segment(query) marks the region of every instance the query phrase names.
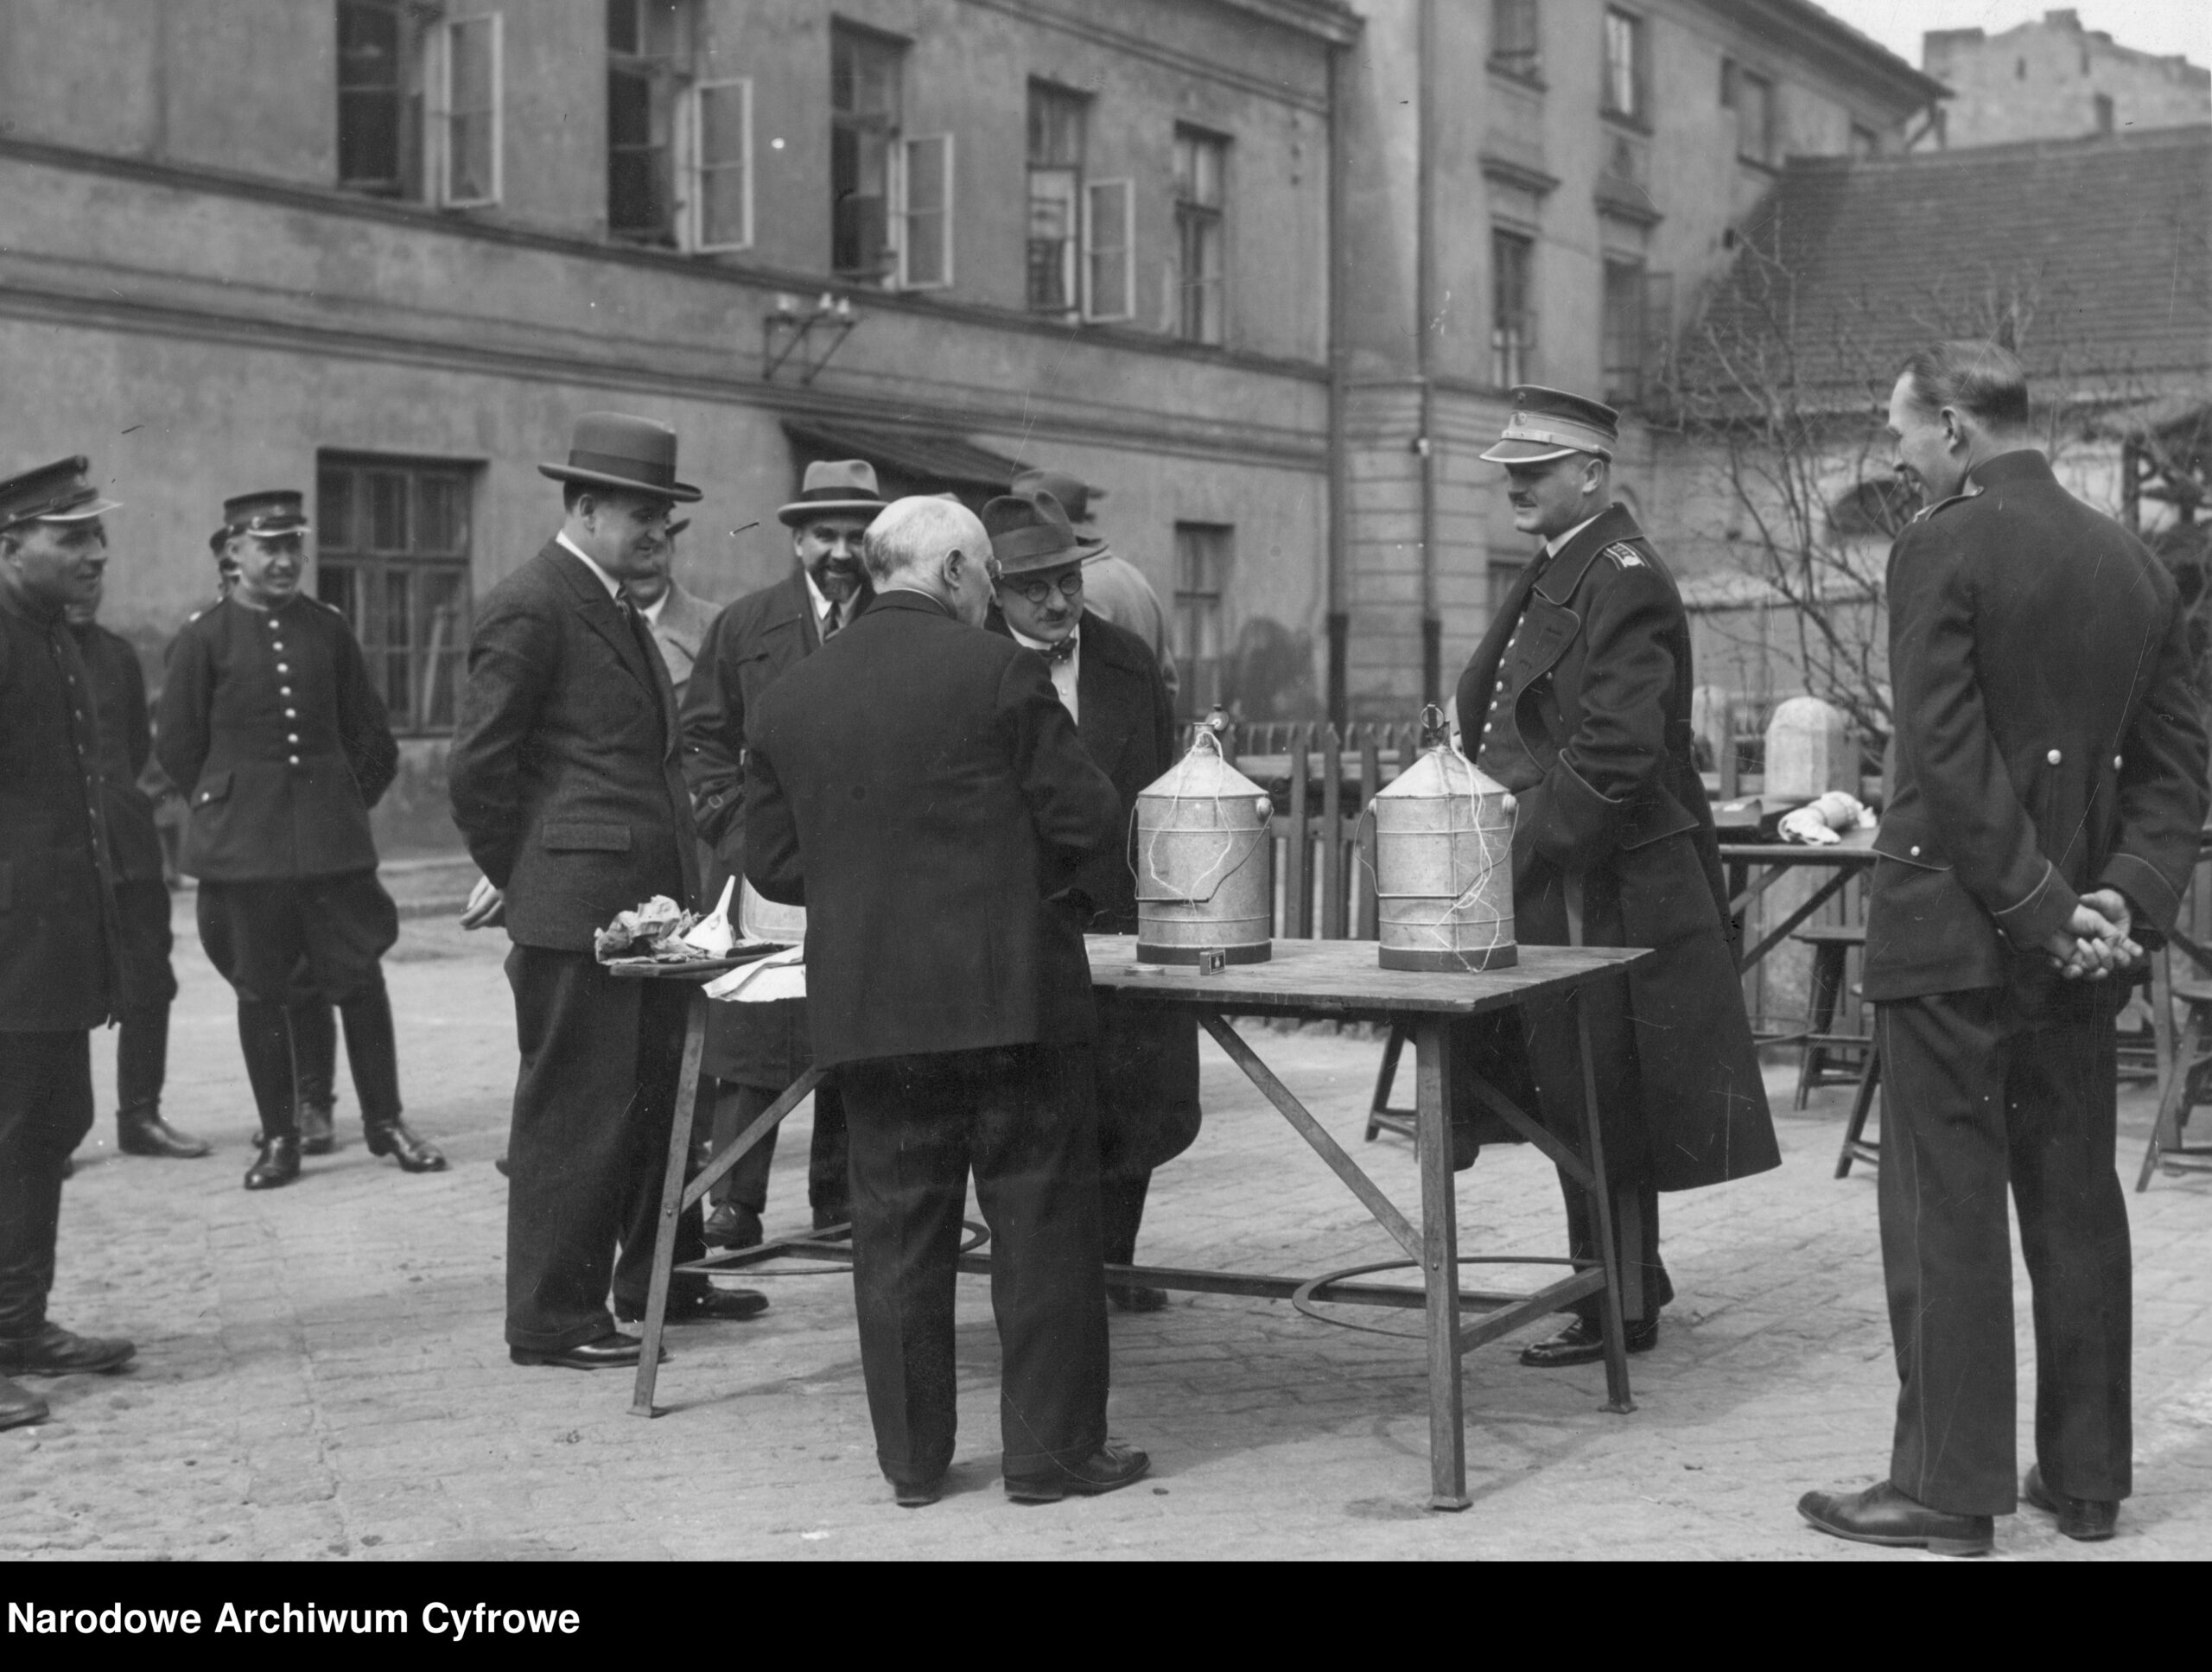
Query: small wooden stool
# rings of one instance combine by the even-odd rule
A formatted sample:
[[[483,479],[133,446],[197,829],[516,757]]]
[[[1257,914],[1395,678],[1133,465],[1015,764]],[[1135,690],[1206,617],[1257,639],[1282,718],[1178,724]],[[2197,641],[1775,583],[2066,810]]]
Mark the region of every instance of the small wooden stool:
[[[1363,1141],[1372,1141],[1379,1131],[1386,1130],[1410,1140],[1417,1135],[1417,1111],[1411,1108],[1393,1108],[1389,1102],[1401,1056],[1409,1039],[1406,1031],[1394,1025],[1389,1033],[1363,1135]]]
[[[1870,1037],[1866,1043],[1864,1060],[1834,1177],[1840,1179],[1847,1177],[1853,1160],[1878,1166],[1879,1150],[1878,1142],[1865,1139],[1863,1134],[1880,1080],[1880,1058],[1875,1043]]]
[[[2185,1144],[2182,1137],[2194,1106],[2212,1102],[2212,981],[2191,980],[2171,982],[2171,995],[2187,1008],[2187,1017],[2175,1050],[2136,1187],[2139,1192],[2145,1190],[2155,1171],[2163,1167],[2171,1171],[2212,1171],[2212,1144]]]
[[[1853,949],[1865,947],[1866,931],[1861,925],[1815,925],[1800,930],[1792,937],[1814,950],[1807,1030],[1802,1037],[1801,1067],[1793,1107],[1803,1110],[1812,1089],[1857,1080],[1864,1088],[1866,1065],[1872,1057],[1872,1040],[1866,1033],[1834,1032],[1836,1011],[1844,990],[1847,956]],[[1848,1067],[1834,1067],[1831,1059],[1839,1055],[1849,1058]]]

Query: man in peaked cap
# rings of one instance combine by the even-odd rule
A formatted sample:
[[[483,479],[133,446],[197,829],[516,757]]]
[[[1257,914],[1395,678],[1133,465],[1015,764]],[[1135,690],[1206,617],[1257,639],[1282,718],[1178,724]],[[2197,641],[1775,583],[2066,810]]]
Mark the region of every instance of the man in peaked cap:
[[[118,948],[92,691],[65,612],[94,598],[107,556],[102,515],[117,508],[86,480],[87,460],[77,455],[0,482],[0,1428],[39,1421],[48,1415],[47,1401],[7,1378],[116,1370],[133,1355],[129,1341],[80,1337],[48,1320],[65,1164],[93,1122],[89,1032],[115,1015],[119,993]]]
[[[1019,497],[1039,490],[1052,495],[1076,528],[1085,573],[1084,607],[1090,614],[1132,632],[1147,645],[1157,662],[1172,701],[1179,689],[1179,677],[1172,645],[1167,613],[1159,596],[1140,569],[1116,553],[1104,538],[1084,531],[1090,524],[1090,501],[1104,494],[1076,476],[1053,469],[1032,469],[1015,476],[1010,491]]]
[[[1080,537],[1053,493],[1033,487],[987,503],[982,519],[992,539],[995,601],[988,626],[1045,658],[1055,687],[1091,760],[1112,779],[1127,820],[1138,796],[1172,766],[1175,727],[1171,698],[1156,660],[1141,637],[1088,608],[1088,587],[1095,570]],[[1151,1173],[1188,1148],[1200,1127],[1197,1025],[1188,1010],[1101,995],[1096,1046],[1102,1243],[1108,1267],[1132,1265]],[[1127,935],[1137,930],[1135,885],[1123,841],[1116,841],[1087,861],[1071,885],[1090,933]],[[1109,1281],[1109,1300],[1124,1311],[1156,1311],[1168,1304],[1166,1290]]]
[[[744,874],[743,763],[747,721],[768,686],[855,620],[874,596],[861,558],[862,536],[885,505],[872,465],[851,460],[811,463],[804,471],[799,496],[777,513],[791,531],[795,565],[791,575],[729,605],[710,629],[683,706],[684,765],[699,835],[715,852],[709,890],[718,894],[723,877]],[[805,999],[716,1006],[712,1008],[702,1069],[721,1083],[713,1126],[716,1149],[733,1142],[811,1064]],[[825,1230],[849,1217],[848,1137],[842,1096],[832,1080],[816,1090],[808,1188],[813,1225]],[[773,1129],[726,1175],[704,1233],[710,1243],[739,1248],[760,1243],[776,1135]]]
[[[640,1345],[615,1326],[645,1314],[671,1122],[695,1113],[675,1109],[688,996],[677,983],[615,980],[595,959],[594,935],[620,912],[658,894],[694,907],[701,889],[681,765],[675,696],[661,654],[623,587],[661,563],[671,506],[703,497],[677,477],[677,435],[654,420],[603,411],[578,418],[566,462],[541,464],[540,473],[563,484],[562,530],[486,595],[478,613],[448,773],[453,815],[491,890],[474,921],[504,916],[520,1057],[509,1146],[505,1339],[515,1364],[589,1370],[637,1364]],[[670,1323],[747,1318],[766,1309],[766,1297],[679,1275],[668,1294]],[[677,1261],[702,1254],[696,1210],[678,1223]]]
[[[397,938],[397,910],[380,883],[368,812],[396,777],[398,755],[385,704],[343,614],[301,591],[306,521],[299,493],[282,489],[238,496],[225,502],[226,555],[236,567],[236,582],[219,601],[191,617],[169,649],[156,753],[190,808],[180,868],[200,879],[197,913],[203,949],[236,992],[240,1042],[260,1122],[257,1159],[244,1179],[249,1191],[280,1187],[298,1178],[303,1145],[287,1008],[303,959],[316,994],[339,1008],[369,1149],[411,1173],[443,1170],[446,1159],[403,1122],[391,1009],[379,962]]]
[[[1656,1345],[1659,1312],[1673,1294],[1659,1251],[1657,1192],[1708,1186],[1778,1166],[1779,1157],[1736,968],[1714,824],[1693,755],[1689,703],[1694,681],[1687,620],[1674,582],[1630,512],[1609,496],[1618,414],[1595,400],[1534,386],[1513,390],[1511,421],[1484,460],[1503,466],[1516,529],[1543,542],[1495,617],[1457,688],[1464,753],[1518,798],[1513,845],[1516,935],[1528,944],[1656,947],[1658,956],[1586,993],[1601,1130],[1627,1300],[1624,1312],[1631,1352]],[[1455,1043],[1455,1057],[1489,1078],[1563,1135],[1577,1132],[1581,1088],[1571,1013],[1557,1001],[1471,1025]],[[1604,1355],[1595,1296],[1577,1303],[1572,1325],[1522,1352],[1523,1364],[1543,1368],[1592,1362]],[[1598,1258],[1597,1224],[1584,1191],[1561,1174],[1573,1256]]]

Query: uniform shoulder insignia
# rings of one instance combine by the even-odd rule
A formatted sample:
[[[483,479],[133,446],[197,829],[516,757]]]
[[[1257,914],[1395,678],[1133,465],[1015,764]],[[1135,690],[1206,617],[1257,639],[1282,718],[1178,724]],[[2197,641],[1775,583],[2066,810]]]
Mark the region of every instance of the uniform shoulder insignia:
[[[1622,569],[1645,567],[1646,560],[1633,546],[1624,542],[1617,542],[1604,548],[1604,554]]]
[[[1961,493],[1941,500],[1923,508],[1911,520],[1916,523],[1929,520],[1946,509],[1977,497],[1974,493]]]
[[[304,594],[299,594],[308,601],[331,614],[343,619],[343,611],[334,605],[317,597]]]

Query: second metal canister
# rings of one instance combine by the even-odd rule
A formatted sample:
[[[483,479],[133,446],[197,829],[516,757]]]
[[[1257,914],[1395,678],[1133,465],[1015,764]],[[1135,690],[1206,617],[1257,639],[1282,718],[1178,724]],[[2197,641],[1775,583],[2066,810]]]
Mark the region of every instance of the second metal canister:
[[[1198,963],[1206,951],[1219,950],[1229,963],[1256,963],[1272,956],[1272,804],[1267,793],[1223,760],[1217,735],[1202,728],[1186,755],[1136,798],[1134,864],[1139,919],[1137,957],[1149,963]]]
[[[1380,965],[1386,969],[1465,972],[1510,967],[1516,963],[1512,880],[1513,796],[1449,747],[1439,725],[1429,746],[1390,785],[1377,792],[1371,805]]]

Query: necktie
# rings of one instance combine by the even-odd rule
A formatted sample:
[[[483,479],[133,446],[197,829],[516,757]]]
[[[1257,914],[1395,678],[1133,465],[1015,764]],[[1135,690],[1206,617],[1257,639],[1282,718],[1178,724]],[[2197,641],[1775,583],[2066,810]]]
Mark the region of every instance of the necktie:
[[[1071,634],[1066,638],[1049,645],[1041,652],[1050,664],[1056,664],[1070,661],[1074,656],[1077,647],[1077,635]]]
[[[821,640],[825,644],[840,632],[843,624],[841,619],[841,612],[837,604],[832,603],[825,612],[823,620],[821,630]]]

